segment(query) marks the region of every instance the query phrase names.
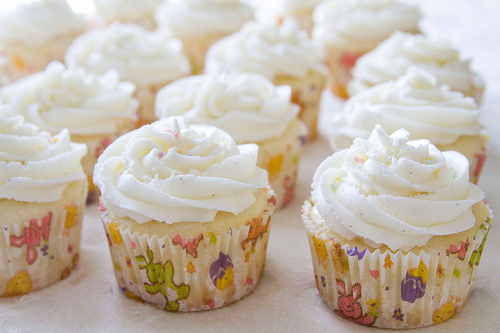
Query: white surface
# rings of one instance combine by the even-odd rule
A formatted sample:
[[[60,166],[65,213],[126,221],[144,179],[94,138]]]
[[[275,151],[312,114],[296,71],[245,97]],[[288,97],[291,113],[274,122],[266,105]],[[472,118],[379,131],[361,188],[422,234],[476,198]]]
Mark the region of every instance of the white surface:
[[[320,162],[331,153],[326,141],[319,139],[306,145],[300,171],[296,197],[291,205],[274,216],[264,275],[257,289],[246,298],[232,305],[220,309],[196,313],[168,313],[130,300],[121,293],[115,281],[106,239],[98,217],[97,206],[89,206],[84,221],[84,231],[79,265],[67,279],[43,290],[19,297],[0,299],[0,332],[118,332],[195,331],[199,332],[218,331],[243,332],[383,332],[376,329],[359,326],[337,316],[323,304],[316,290],[309,247],[300,216],[301,202],[308,197],[313,173]],[[462,52],[463,56],[473,58],[473,68],[486,79],[487,89],[482,108],[482,122],[491,138],[488,156],[479,185],[485,192],[491,208],[500,215],[500,189],[498,184],[500,159],[500,122],[498,109],[500,104],[500,27],[500,4],[494,0],[427,0],[421,1],[424,14],[422,28],[427,34],[448,37]],[[471,297],[458,315],[441,324],[423,329],[419,332],[498,332],[500,324],[500,227],[496,217],[476,276],[474,291]],[[322,119],[328,119],[330,114],[338,111],[341,104],[326,93],[322,111]]]

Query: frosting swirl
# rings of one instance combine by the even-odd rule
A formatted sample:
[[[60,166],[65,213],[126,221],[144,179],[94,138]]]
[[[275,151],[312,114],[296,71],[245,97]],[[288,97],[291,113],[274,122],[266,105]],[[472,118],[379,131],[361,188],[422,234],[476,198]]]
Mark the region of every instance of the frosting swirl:
[[[245,23],[253,19],[253,11],[246,5],[237,0],[183,0],[174,2],[166,1],[155,10],[155,18],[159,27],[166,30],[170,37],[183,38],[187,38],[214,33],[228,35],[239,30]]]
[[[119,75],[115,70],[111,70],[102,76],[86,72],[84,68],[72,69],[66,69],[64,65],[58,62],[51,62],[44,72],[37,73],[0,89],[0,101],[12,104],[13,111],[24,116],[26,120],[51,133],[57,133],[66,128],[74,135],[91,135],[114,134],[118,132],[135,118],[135,113],[138,107],[138,102],[133,96],[136,87],[130,82],[119,82]]]
[[[262,74],[271,81],[279,74],[283,74],[303,78],[309,70],[326,71],[322,62],[320,49],[307,35],[307,31],[300,31],[296,22],[292,20],[286,20],[281,26],[259,24],[253,21],[244,25],[240,31],[218,41],[210,47],[207,53],[205,65],[205,72],[212,73],[224,71],[238,71]]]
[[[94,171],[94,182],[102,189],[104,205],[112,210],[119,216],[127,216],[141,223],[153,220],[169,223],[184,222],[207,222],[213,220],[218,211],[223,211],[238,214],[256,202],[254,192],[258,189],[268,186],[267,172],[256,166],[258,148],[255,144],[237,145],[228,134],[214,127],[203,125],[186,126],[181,117],[169,117],[128,133],[113,142],[100,157]]]
[[[41,0],[36,2],[32,2],[28,4],[19,4],[13,11],[0,14],[0,45],[6,45],[12,43],[24,43],[30,45],[42,45],[58,37],[63,36],[83,33],[85,30],[85,24],[82,18],[74,13],[65,0]]]
[[[190,67],[187,57],[182,52],[182,44],[177,40],[163,40],[153,33],[137,25],[115,23],[106,27],[90,31],[76,38],[66,52],[65,61],[71,67],[82,67],[88,70],[102,75],[112,68],[117,69],[122,80],[130,81],[138,85],[145,85],[156,84],[174,80],[189,73]]]
[[[396,81],[392,81],[372,87],[350,98],[344,107],[343,112],[336,117],[333,121],[336,132],[333,137],[333,144],[342,148],[342,137],[346,137],[351,140],[357,137],[367,138],[371,130],[377,124],[382,124],[387,131],[391,132],[403,127],[410,132],[413,139],[425,138],[436,145],[453,143],[462,135],[478,135],[482,132],[483,128],[479,122],[479,110],[473,98],[465,97],[461,92],[450,91],[447,86],[439,86],[435,78],[429,73],[415,67],[411,67],[406,74]]]
[[[353,69],[353,78],[348,87],[350,95],[354,94],[374,85],[396,79],[405,74],[410,66],[415,65],[433,74],[436,78],[439,85],[448,85],[453,90],[457,90],[466,93],[476,89],[484,89],[484,85],[475,72],[471,71],[469,60],[465,61],[460,59],[459,51],[453,47],[449,41],[441,38],[434,38],[418,34],[416,35],[401,32],[397,32],[372,51],[360,58]]]
[[[36,125],[25,123],[23,117],[19,115],[14,116],[8,105],[2,105],[0,109],[0,198],[31,202],[51,202],[60,200],[67,186],[74,181],[87,179],[81,167],[81,160],[88,150],[85,145],[71,142],[68,130],[64,130],[54,136],[44,131],[40,131]]]
[[[219,128],[231,135],[237,143],[257,142],[281,136],[288,126],[289,122],[296,118],[299,110],[298,106],[290,102],[291,94],[291,88],[287,86],[276,87],[268,80],[259,74],[239,73],[225,73],[218,75],[212,75],[208,74],[189,77],[175,81],[158,92],[156,102],[156,116],[160,118],[177,115],[182,115],[188,124],[208,124]]]
[[[360,236],[369,246],[378,247],[384,244],[394,251],[399,249],[407,251],[416,246],[424,246],[433,235],[444,235],[457,233],[471,228],[475,223],[475,218],[472,212],[472,205],[484,198],[484,193],[476,186],[469,182],[469,165],[466,157],[454,151],[441,152],[426,140],[410,141],[408,132],[402,129],[395,132],[390,136],[378,125],[367,140],[358,137],[351,147],[334,154],[321,163],[314,176],[312,187],[312,198],[319,213],[336,233],[350,240]]]
[[[418,32],[418,22],[421,16],[417,7],[394,0],[334,0],[332,1],[324,1],[317,6],[314,12],[315,27],[313,31],[314,37],[321,41],[338,45],[345,45],[355,49],[369,50],[374,48],[396,30],[414,32]]]

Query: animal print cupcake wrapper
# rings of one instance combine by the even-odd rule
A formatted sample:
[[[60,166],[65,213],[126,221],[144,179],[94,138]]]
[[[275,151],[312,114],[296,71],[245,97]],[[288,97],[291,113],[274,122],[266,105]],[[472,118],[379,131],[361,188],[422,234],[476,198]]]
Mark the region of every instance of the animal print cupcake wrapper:
[[[460,310],[471,293],[474,271],[480,260],[491,222],[490,217],[486,220],[472,239],[464,239],[455,244],[443,245],[439,250],[431,249],[427,252],[423,251],[418,255],[411,252],[405,254],[401,251],[394,253],[389,250],[382,254],[379,249],[371,253],[367,250],[359,251],[357,247],[350,248],[348,244],[341,246],[333,240],[313,231],[313,223],[307,213],[311,204],[307,202],[304,207],[303,219],[307,229],[317,286],[321,297],[325,304],[341,317],[362,325],[397,329],[427,326],[441,322],[453,316]]]
[[[471,162],[469,167],[470,169],[469,173],[470,175],[470,182],[477,184],[485,162],[487,154],[487,152],[485,148],[482,149],[482,150],[474,155],[474,159]]]
[[[38,214],[25,219],[21,222],[0,221],[1,230],[0,243],[0,297],[14,296],[23,294],[46,287],[68,276],[79,260],[79,255],[83,213],[86,202],[86,195],[79,199],[58,209],[46,210],[37,209]]]
[[[172,238],[167,236],[160,238],[145,235],[139,236],[121,228],[110,219],[104,206],[100,205],[101,215],[108,240],[115,274],[118,284],[125,295],[139,302],[145,302],[167,311],[197,311],[217,308],[239,300],[252,292],[259,282],[263,271],[270,228],[270,221],[274,205],[273,203],[269,209],[239,228],[228,232],[192,235],[182,238],[179,234]]]

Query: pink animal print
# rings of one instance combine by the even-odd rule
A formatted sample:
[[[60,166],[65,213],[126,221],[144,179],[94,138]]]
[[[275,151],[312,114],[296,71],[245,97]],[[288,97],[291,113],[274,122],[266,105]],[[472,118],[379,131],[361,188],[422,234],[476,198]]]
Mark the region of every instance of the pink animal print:
[[[363,311],[361,305],[357,300],[361,297],[361,286],[358,282],[352,286],[352,294],[346,294],[346,289],[345,284],[342,280],[337,280],[337,290],[339,294],[338,305],[338,309],[333,311],[339,315],[347,319],[359,324],[364,325],[373,325],[377,317],[375,316],[373,317],[367,314],[363,314]]]
[[[41,221],[41,225],[38,224],[38,220],[34,219],[30,219],[30,225],[24,229],[23,235],[18,237],[14,235],[10,235],[10,246],[21,247],[26,243],[27,249],[26,253],[28,264],[32,265],[34,263],[37,257],[37,251],[34,247],[40,246],[42,235],[45,241],[49,241],[50,226],[52,215],[50,212],[49,214],[43,217]]]
[[[463,261],[465,259],[467,252],[468,248],[470,244],[469,240],[467,238],[466,242],[461,241],[459,242],[459,246],[452,244],[449,245],[449,249],[446,252],[448,256],[453,254],[457,254],[458,259]]]
[[[182,237],[178,234],[173,238],[172,243],[175,245],[179,245],[184,249],[185,249],[187,253],[191,255],[193,258],[197,258],[197,248],[199,244],[199,242],[203,239],[203,235],[201,232],[198,237],[192,241],[190,242],[186,242],[186,240],[181,238]]]

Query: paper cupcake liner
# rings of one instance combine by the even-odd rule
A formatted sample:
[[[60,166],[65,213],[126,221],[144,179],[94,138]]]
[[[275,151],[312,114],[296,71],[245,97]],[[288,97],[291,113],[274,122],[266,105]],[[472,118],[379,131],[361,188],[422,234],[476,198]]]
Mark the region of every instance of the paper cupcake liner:
[[[189,58],[192,69],[192,75],[195,75],[203,73],[205,61],[205,57],[208,49],[217,41],[227,36],[229,34],[219,34],[215,33],[211,35],[198,36],[198,38],[182,39],[183,45],[183,50],[186,55]]]
[[[303,220],[307,228],[317,286],[323,302],[339,316],[362,325],[396,329],[420,327],[439,323],[452,317],[460,310],[471,293],[475,267],[479,262],[491,222],[490,218],[483,222],[473,239],[464,239],[454,244],[443,246],[438,250],[430,249],[419,254],[387,251],[383,253],[378,249],[371,253],[366,249],[360,252],[357,247],[351,248],[346,243],[342,246],[333,239],[329,239],[313,230],[314,223],[307,213],[312,206],[307,202],[304,206]]]
[[[288,205],[292,200],[294,196],[297,180],[298,170],[302,148],[305,142],[305,128],[290,142],[282,147],[281,151],[272,152],[272,156],[260,149],[257,165],[262,168],[268,171],[269,179],[269,184],[276,194],[277,209],[280,209]]]
[[[83,213],[86,201],[86,192],[85,195],[67,205],[62,205],[57,209],[51,209],[46,211],[38,210],[38,214],[22,221],[11,220],[7,221],[0,221],[2,235],[0,237],[0,296],[15,296],[46,287],[68,276],[79,260],[79,255]]]
[[[473,159],[471,161],[470,159],[469,171],[470,177],[470,182],[477,184],[485,162],[487,154],[487,152],[485,148],[484,147],[481,151],[475,154]]]
[[[327,64],[329,68],[329,75],[327,81],[328,88],[337,96],[343,99],[348,99],[349,97],[347,86],[352,77],[351,72],[357,61],[362,55],[366,54],[369,50],[348,50],[332,49],[333,47],[326,49],[327,59]]]
[[[292,89],[292,94],[291,101],[300,106],[299,119],[306,125],[308,132],[307,139],[312,139],[316,137],[317,133],[317,123],[319,112],[321,95],[324,87],[326,78],[322,72],[316,71],[309,71],[306,77],[302,79],[293,78],[286,75],[279,75],[272,81],[276,86],[285,85],[290,85]]]
[[[190,235],[183,238],[179,235],[173,237],[165,236],[158,239],[154,234],[151,238],[145,234],[141,236],[120,227],[112,220],[104,207],[100,205],[103,224],[107,235],[116,278],[119,286],[126,296],[141,302],[145,302],[167,311],[197,311],[217,308],[239,300],[253,291],[258,284],[263,271],[270,228],[270,221],[274,206],[238,229],[231,229],[230,232]]]

